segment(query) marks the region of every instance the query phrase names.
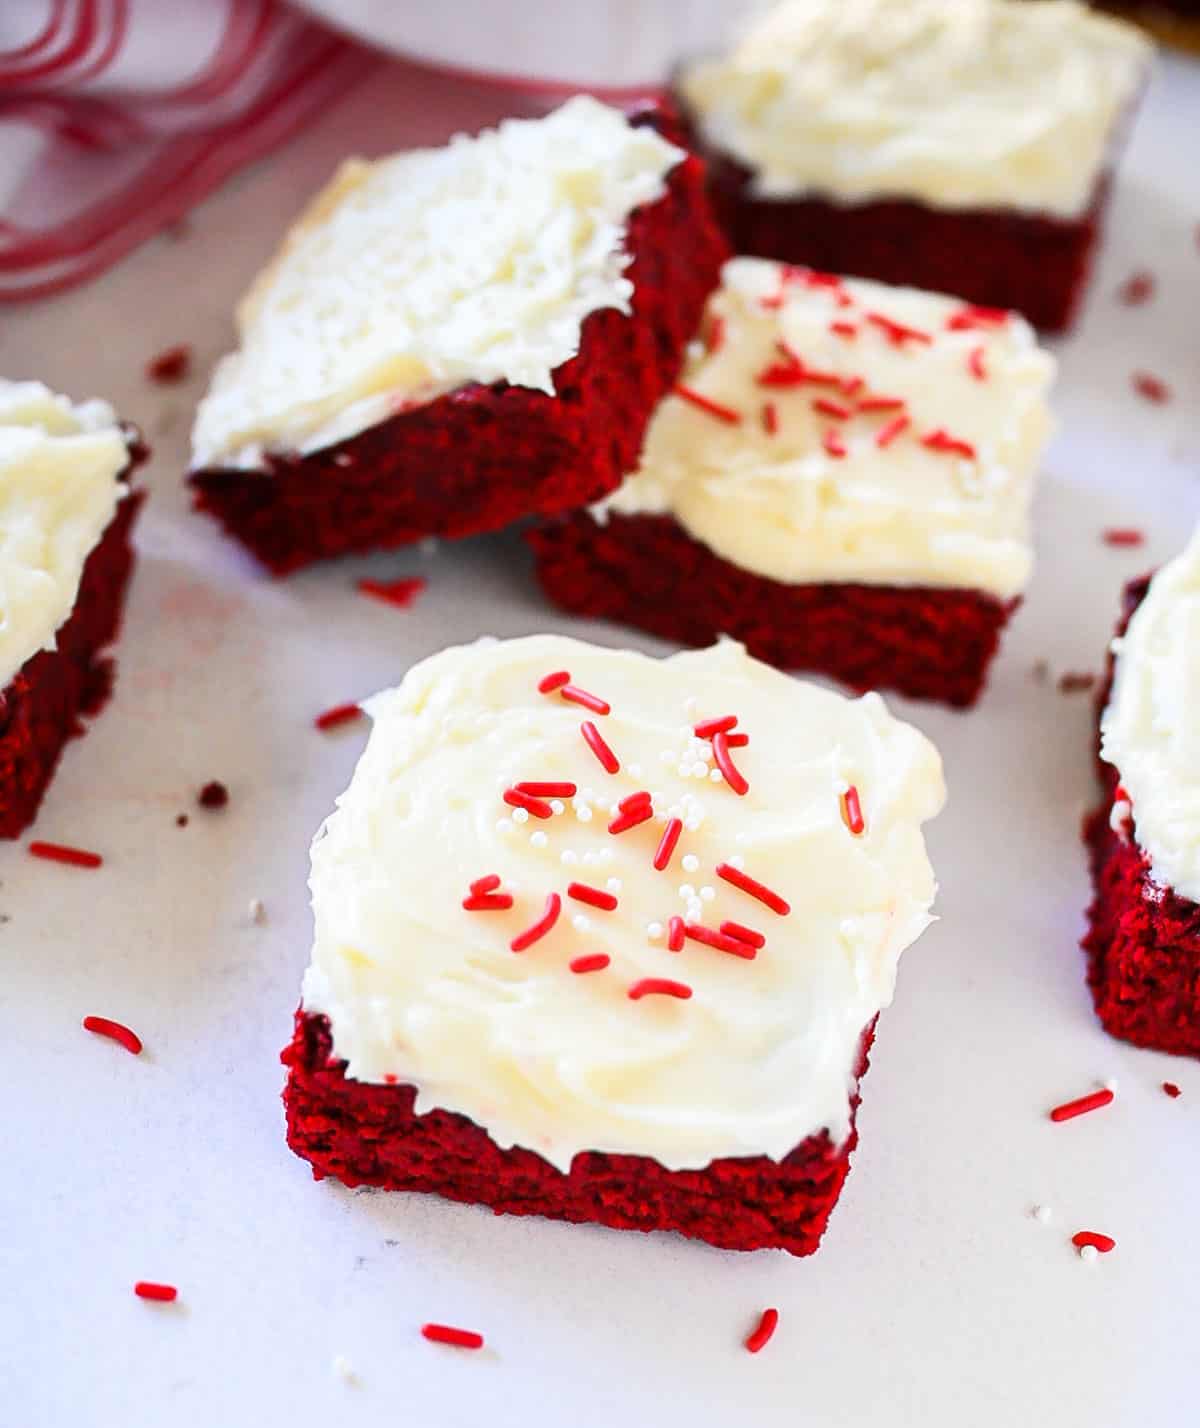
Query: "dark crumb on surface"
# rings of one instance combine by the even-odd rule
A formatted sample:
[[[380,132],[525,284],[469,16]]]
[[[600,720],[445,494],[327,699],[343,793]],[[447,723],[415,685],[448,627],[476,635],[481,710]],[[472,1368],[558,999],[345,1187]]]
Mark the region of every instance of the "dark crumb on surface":
[[[1096,683],[1097,677],[1094,672],[1066,672],[1059,677],[1058,688],[1060,693],[1069,694],[1081,692],[1092,689]]]
[[[175,820],[176,826],[182,828],[187,826],[189,822],[189,816],[185,813],[179,813]]]
[[[1155,404],[1165,404],[1170,400],[1171,394],[1169,387],[1163,380],[1151,374],[1143,372],[1135,372],[1131,379],[1134,390],[1146,400]]]
[[[1050,672],[1049,663],[1046,659],[1037,659],[1031,667],[1031,676],[1034,682],[1038,684],[1044,684],[1048,681]]]
[[[210,781],[202,787],[197,797],[198,804],[203,808],[213,810],[223,808],[229,802],[229,794],[225,785],[218,781]]]
[[[192,352],[189,344],[179,344],[163,351],[150,360],[146,368],[146,374],[150,381],[162,384],[171,384],[184,380],[190,373]]]
[[[1117,298],[1124,304],[1134,306],[1143,304],[1153,297],[1156,285],[1153,275],[1144,269],[1131,274],[1117,289]]]
[[[8,924],[11,920],[11,915],[0,913],[0,925]]]
[[[1179,1086],[1171,1082],[1163,1081],[1162,1088],[1166,1095],[1173,1099],[1179,1098],[1182,1094]]]

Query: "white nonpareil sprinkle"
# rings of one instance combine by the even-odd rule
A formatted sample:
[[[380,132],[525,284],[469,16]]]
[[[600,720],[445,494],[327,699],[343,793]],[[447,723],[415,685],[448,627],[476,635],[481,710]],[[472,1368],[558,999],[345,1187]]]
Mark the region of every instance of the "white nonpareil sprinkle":
[[[701,815],[693,814],[684,819],[684,826],[689,831],[695,831],[699,829],[703,820]]]
[[[266,913],[265,906],[262,900],[258,898],[251,898],[248,905],[247,913],[248,921],[253,925],[263,925],[266,920]]]
[[[684,871],[689,872],[694,872],[698,870],[700,866],[700,860],[695,854],[685,854],[681,861],[681,865]]]
[[[635,779],[640,779],[643,773],[643,769],[641,763],[630,763],[627,770],[630,776]]]
[[[512,833],[514,826],[512,820],[506,817],[502,817],[496,821],[496,831],[502,835],[507,835]]]
[[[550,803],[552,811],[555,815],[560,815],[564,813],[565,809],[565,805],[560,799],[553,799]]]
[[[593,811],[588,805],[581,805],[576,807],[575,812],[577,820],[583,823],[590,822],[593,816]]]
[[[689,882],[679,885],[678,892],[679,897],[685,900],[694,899],[696,895],[696,890]]]
[[[676,755],[671,749],[665,749],[660,752],[660,762],[664,764],[670,764],[676,762]]]
[[[522,824],[527,822],[530,815],[528,810],[524,808],[519,807],[514,809],[512,816],[512,820],[516,823]]]
[[[600,863],[605,864],[609,863],[613,860],[614,854],[611,848],[605,847],[600,849],[597,856]]]
[[[560,854],[560,861],[566,865],[575,865],[578,861],[578,856],[574,850],[566,849]]]
[[[547,846],[548,840],[547,834],[539,830],[534,832],[530,836],[530,843],[533,848],[543,848]]]
[[[611,893],[616,894],[620,892],[622,887],[622,883],[620,879],[615,877],[609,877],[606,881],[606,889]]]
[[[703,912],[702,904],[697,900],[693,900],[688,903],[686,910],[688,920],[694,922],[701,920]]]
[[[708,777],[711,782],[718,783],[723,780],[723,774],[719,768],[714,768],[709,772]]]
[[[589,918],[585,915],[581,913],[573,916],[572,921],[573,928],[578,932],[583,933],[589,931],[591,924]]]
[[[662,923],[653,921],[647,924],[646,929],[647,937],[651,940],[658,940],[663,936],[664,930]]]
[[[715,890],[712,886],[706,885],[700,888],[699,892],[699,896],[703,901],[710,902],[714,900],[716,895]]]
[[[598,860],[598,855],[595,851],[589,850],[583,854],[583,863],[586,865],[594,865]]]
[[[1085,1244],[1079,1248],[1079,1258],[1086,1263],[1093,1263],[1097,1258],[1099,1253],[1095,1245]]]
[[[745,858],[740,854],[734,854],[726,860],[732,868],[743,870],[745,865]]]

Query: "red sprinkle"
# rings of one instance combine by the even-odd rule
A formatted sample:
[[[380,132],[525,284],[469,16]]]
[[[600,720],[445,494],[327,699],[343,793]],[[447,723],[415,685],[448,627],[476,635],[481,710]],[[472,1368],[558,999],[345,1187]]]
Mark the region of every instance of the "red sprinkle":
[[[568,885],[567,896],[573,899],[603,910],[610,911],[615,910],[618,905],[618,898],[609,891],[593,887],[579,882],[573,881]]]
[[[1179,1098],[1182,1094],[1180,1089],[1177,1084],[1166,1081],[1162,1083],[1162,1088],[1166,1095],[1173,1099]]]
[[[1084,1230],[1077,1232],[1072,1238],[1072,1244],[1079,1248],[1089,1246],[1104,1254],[1114,1250],[1116,1243],[1114,1238],[1102,1233]]]
[[[134,1055],[140,1054],[143,1048],[142,1040],[127,1026],[107,1018],[89,1015],[83,1018],[82,1027],[89,1032],[112,1039]]]
[[[940,427],[921,437],[921,444],[930,450],[959,455],[971,459],[976,458],[976,448],[970,443],[954,437]]]
[[[727,743],[729,748],[747,747],[750,741],[749,735],[745,733],[732,732],[727,735]]]
[[[856,786],[852,785],[840,796],[840,806],[842,821],[853,836],[861,836],[865,830],[865,821],[862,813],[859,794]]]
[[[848,419],[851,415],[850,409],[827,398],[822,397],[814,400],[811,405],[815,411],[821,414],[830,416],[838,420]]]
[[[879,430],[875,439],[877,447],[886,448],[911,425],[911,420],[907,416],[899,415]]]
[[[505,804],[515,808],[521,808],[527,810],[531,815],[540,819],[548,819],[552,817],[553,810],[550,804],[542,799],[533,796],[524,792],[517,788],[510,788],[505,790],[502,796]]]
[[[859,399],[856,404],[856,410],[861,413],[903,410],[907,404],[905,398],[882,395],[873,395]]]
[[[774,1308],[767,1308],[762,1313],[757,1326],[745,1340],[745,1348],[751,1353],[757,1353],[769,1342],[775,1331],[779,1317],[778,1311]]]
[[[740,413],[732,408],[712,400],[691,388],[678,383],[674,390],[676,395],[721,421],[731,425],[740,424],[742,417]]]
[[[907,340],[926,344],[932,343],[932,337],[927,333],[896,321],[879,312],[867,312],[867,321],[879,328],[893,345],[902,346]]]
[[[717,733],[722,732],[727,733],[735,728],[739,717],[735,715],[725,715],[701,721],[694,726],[693,731],[696,737],[702,739],[710,739]]]
[[[568,965],[571,972],[579,974],[602,970],[608,967],[611,959],[608,954],[597,953],[579,956],[570,961]]]
[[[720,933],[744,943],[756,949],[760,949],[765,945],[766,939],[763,934],[742,924],[728,920],[721,923],[719,929]]]
[[[631,999],[636,1001],[648,995],[664,995],[683,1000],[690,999],[693,994],[691,987],[684,983],[667,978],[647,977],[639,980],[629,987],[627,995]]]
[[[649,820],[653,817],[653,811],[649,801],[633,805],[628,809],[621,812],[608,826],[607,831],[611,834],[620,834]]]
[[[1057,1106],[1049,1112],[1049,1118],[1055,1122],[1062,1122],[1111,1104],[1114,1099],[1114,1091],[1104,1088],[1072,1101]]]
[[[989,378],[985,362],[985,349],[980,346],[972,349],[968,356],[968,368],[972,376],[979,381],[985,381]]]
[[[327,730],[358,719],[362,714],[361,707],[356,703],[346,703],[327,710],[317,716],[314,721],[315,727],[320,730]]]
[[[92,852],[68,846],[39,841],[34,841],[29,844],[28,850],[31,855],[43,859],[79,867],[93,869],[102,865],[103,860],[101,856]]]
[[[722,862],[715,869],[718,876],[761,902],[778,915],[782,916],[790,914],[790,905],[786,900],[757,880],[728,863]]]
[[[1097,676],[1091,672],[1066,672],[1060,676],[1058,683],[1059,692],[1067,694],[1087,691],[1095,685]]]
[[[846,396],[854,397],[865,385],[865,378],[860,375],[856,375],[843,379],[840,384],[841,389]]]
[[[568,671],[562,670],[545,675],[539,682],[537,686],[538,692],[545,694],[552,693],[570,682],[570,675]]]
[[[207,809],[218,809],[226,806],[229,800],[229,794],[225,785],[218,781],[210,781],[203,786],[199,792],[197,800],[199,805]]]
[[[178,344],[162,351],[149,361],[146,368],[146,375],[149,380],[161,384],[172,384],[186,378],[190,371],[192,352],[189,344]]]
[[[502,911],[511,909],[514,902],[512,895],[505,893],[482,893],[469,896],[462,901],[462,907],[468,911]]]
[[[1133,387],[1138,394],[1150,402],[1157,404],[1165,404],[1170,400],[1171,394],[1170,389],[1164,381],[1154,375],[1143,372],[1134,372],[1132,379]]]
[[[836,430],[830,429],[825,432],[822,441],[823,448],[829,456],[836,458],[844,458],[847,454],[847,450]]]
[[[948,330],[955,331],[968,330],[982,326],[993,326],[1006,324],[1010,315],[1007,310],[976,305],[966,305],[950,317],[947,323]]]
[[[1139,547],[1145,543],[1145,537],[1144,532],[1136,528],[1109,528],[1103,531],[1102,539],[1105,544],[1114,547]]]
[[[661,871],[667,869],[683,828],[682,821],[677,817],[673,817],[667,822],[653,860],[654,869]]]
[[[640,790],[621,799],[618,804],[619,811],[628,812],[651,803],[651,793],[647,790]]]
[[[469,884],[469,890],[472,895],[480,895],[493,892],[500,887],[501,881],[500,875],[492,873],[478,878]]]
[[[1153,275],[1143,270],[1132,274],[1117,290],[1118,300],[1127,305],[1139,305],[1147,301],[1153,296],[1155,289],[1155,281]]]
[[[768,402],[763,405],[761,416],[763,427],[767,434],[774,435],[778,430],[778,419],[776,407],[773,402]]]
[[[408,608],[425,587],[427,582],[422,577],[408,577],[386,582],[370,579],[363,579],[358,582],[357,588],[359,592],[398,608]]]
[[[845,320],[830,321],[829,328],[830,332],[843,337],[850,338],[857,337],[859,329],[856,324]]]
[[[421,1334],[426,1340],[437,1343],[470,1350],[478,1350],[484,1346],[484,1337],[477,1332],[437,1323],[426,1323],[421,1326]]]
[[[137,1297],[147,1300],[158,1302],[172,1302],[177,1299],[178,1291],[175,1286],[160,1283],[144,1281],[137,1281],[134,1286],[134,1292]]]
[[[513,939],[510,944],[510,949],[516,953],[522,952],[546,935],[553,927],[557,921],[561,911],[561,897],[552,891],[547,897],[542,916],[528,928]]]
[[[687,922],[684,928],[685,936],[689,939],[747,960],[753,960],[758,953],[755,946],[701,924]]]
[[[593,724],[589,721],[585,721],[581,726],[581,732],[585,741],[596,756],[604,769],[610,774],[615,774],[619,772],[620,764],[614,753]]]
[[[669,951],[678,952],[683,949],[685,938],[685,925],[684,920],[680,915],[671,916],[668,923],[668,937],[667,946]]]
[[[572,782],[540,782],[522,781],[514,786],[517,791],[536,797],[547,798],[573,798],[577,791],[577,785]]]
[[[571,684],[567,684],[562,686],[559,692],[564,700],[580,705],[601,716],[609,714],[611,710],[611,705],[602,699]]]
[[[715,762],[725,781],[738,796],[745,796],[749,790],[749,783],[733,762],[730,754],[727,735],[724,731],[718,731],[712,737],[712,747]]]
[[[725,332],[725,322],[723,318],[715,315],[710,327],[706,347],[709,354],[717,353],[724,344]]]

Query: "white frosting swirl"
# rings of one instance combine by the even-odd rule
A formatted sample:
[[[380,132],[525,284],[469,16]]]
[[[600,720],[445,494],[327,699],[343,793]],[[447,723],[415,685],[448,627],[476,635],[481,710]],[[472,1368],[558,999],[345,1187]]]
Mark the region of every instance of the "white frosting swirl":
[[[1113,643],[1116,655],[1113,693],[1102,719],[1102,757],[1115,767],[1132,806],[1135,834],[1158,882],[1185,898],[1200,903],[1200,681],[1200,529],[1182,554],[1156,573],[1123,638]]]
[[[677,394],[664,399],[651,422],[638,470],[594,512],[671,514],[688,533],[734,565],[785,583],[829,581],[973,588],[1007,599],[1023,590],[1033,565],[1028,516],[1037,466],[1051,427],[1046,398],[1056,366],[1020,316],[953,328],[966,310],[958,299],[858,280],[809,279],[772,261],[731,259],[707,311],[705,331],[722,333],[715,351],[696,344],[688,355],[681,384],[740,416],[738,423],[724,422]],[[810,369],[837,377],[836,383],[804,382],[791,387],[763,386],[759,375],[781,361],[781,340]],[[974,448],[973,457],[928,447],[921,439],[939,431]],[[890,337],[871,314],[926,334],[931,341]],[[858,403],[879,395],[904,399],[903,409],[857,412]],[[878,443],[885,428],[905,414],[911,425],[881,448]],[[813,403],[828,402],[852,414],[843,420],[823,413]],[[837,434],[846,454],[835,457],[824,446],[828,432]],[[762,415],[770,402],[777,428],[768,432]],[[852,333],[838,334],[832,324],[847,324]]]
[[[786,0],[758,21],[728,58],[698,63],[686,72],[681,85],[708,142],[753,170],[753,191],[766,199],[812,194],[855,203],[880,198],[914,199],[942,208],[1010,207],[1071,217],[1087,207],[1124,109],[1132,102],[1147,66],[1151,47],[1133,26],[1095,13],[1075,0]]]
[[[408,406],[423,404],[466,383],[507,382],[553,394],[552,371],[577,353],[583,319],[598,308],[631,309],[624,232],[631,211],[662,196],[665,176],[684,155],[649,128],[631,126],[621,112],[581,95],[542,120],[509,120],[477,137],[457,136],[446,147],[404,153],[374,162],[348,160],[292,227],[279,253],[238,308],[239,350],[221,360],[197,415],[193,439],[193,465],[258,466],[265,450],[313,451],[354,434]]]
[[[400,686],[368,703],[375,727],[352,781],[312,846],[315,941],[302,1004],[331,1019],[334,1049],[354,1079],[415,1084],[419,1112],[441,1107],[470,1116],[501,1146],[528,1146],[565,1172],[578,1151],[596,1150],[649,1155],[670,1169],[698,1168],[721,1156],[782,1155],[824,1127],[837,1145],[846,1139],[860,1034],[892,996],[898,956],[928,925],[935,886],[920,828],[945,798],[939,756],[923,735],[892,717],[876,694],[855,701],[777,673],[731,643],[659,660],[551,635],[449,649],[412,668]],[[767,944],[752,962],[688,940],[682,952],[669,952],[662,931],[674,913],[712,926],[731,919],[764,932]],[[695,720],[733,713],[751,742],[733,753],[751,788],[743,797],[709,777],[711,748],[690,733]],[[548,820],[512,821],[501,791],[524,780],[570,781],[579,792]],[[731,858],[789,901],[792,913],[781,917],[716,875],[716,864]],[[558,668],[613,706],[605,718],[536,688],[540,679]],[[640,789],[652,792],[657,818],[617,835],[607,833],[613,803]],[[516,901],[511,911],[465,911],[469,883],[494,872]],[[551,933],[520,954],[509,950],[512,937],[537,919],[551,890],[562,895],[562,912]],[[607,775],[580,735],[581,720],[591,718],[622,764],[619,774]],[[646,976],[680,979],[694,990],[691,1000],[627,995]],[[673,809],[687,824],[666,872],[652,868],[655,849]],[[617,910],[601,911],[565,895],[572,879],[617,892]],[[852,783],[860,792],[866,832],[855,838],[841,819],[839,795]],[[574,976],[567,963],[589,952],[612,958],[604,970]]]
[[[76,405],[38,382],[0,380],[0,688],[6,687],[28,659],[43,649],[54,648],[56,632],[73,610],[85,560],[101,537],[125,491],[117,479],[129,460],[128,445],[110,406],[93,400]]]

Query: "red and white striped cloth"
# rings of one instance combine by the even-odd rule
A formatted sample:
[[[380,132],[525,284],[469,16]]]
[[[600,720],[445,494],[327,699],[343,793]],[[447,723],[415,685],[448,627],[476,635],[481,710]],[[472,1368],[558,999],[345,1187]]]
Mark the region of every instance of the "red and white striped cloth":
[[[140,242],[181,216],[231,173],[281,142],[377,62],[373,54],[273,0],[0,0],[0,300],[14,301],[62,290],[106,268]]]

